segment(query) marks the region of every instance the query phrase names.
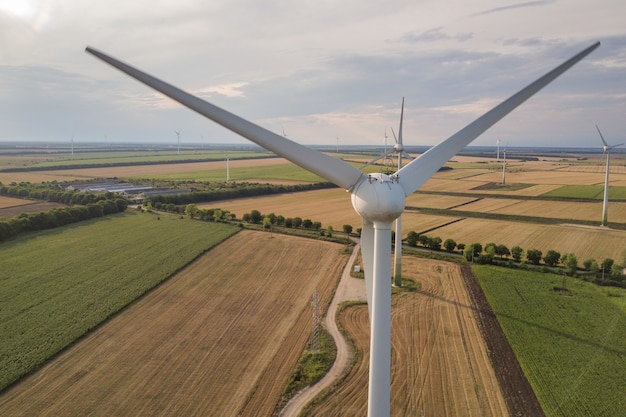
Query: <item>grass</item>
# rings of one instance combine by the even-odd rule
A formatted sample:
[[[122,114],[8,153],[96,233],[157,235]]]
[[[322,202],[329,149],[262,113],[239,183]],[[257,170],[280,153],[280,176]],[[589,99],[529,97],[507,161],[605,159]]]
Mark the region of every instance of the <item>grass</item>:
[[[601,200],[603,199],[604,187],[603,185],[566,185],[544,194],[541,196],[548,198],[563,198],[580,199]],[[609,186],[609,199],[613,201],[626,201],[626,187]]]
[[[0,390],[38,367],[52,356],[176,272],[209,248],[224,240],[239,229],[232,226],[181,219],[176,216],[159,216],[143,213],[124,213],[61,228],[27,235],[0,245],[1,266],[0,271],[0,334],[2,338],[0,345]]]
[[[111,152],[83,152],[72,155],[65,153],[39,155],[35,158],[28,159],[13,158],[5,160],[0,160],[0,165],[4,168],[10,168],[14,167],[39,169],[46,168],[50,169],[63,167],[82,166],[103,166],[124,164],[126,165],[139,164],[177,162],[190,161],[205,161],[224,160],[228,154],[232,159],[256,158],[274,155],[267,152],[210,151],[183,151],[179,153],[175,151],[143,151]]]
[[[619,416],[624,416],[626,408],[626,305],[626,290],[602,288],[583,281],[556,275],[525,271],[512,271],[507,269],[485,266],[473,266],[474,270],[497,317],[548,417]],[[565,285],[566,291],[555,291]]]

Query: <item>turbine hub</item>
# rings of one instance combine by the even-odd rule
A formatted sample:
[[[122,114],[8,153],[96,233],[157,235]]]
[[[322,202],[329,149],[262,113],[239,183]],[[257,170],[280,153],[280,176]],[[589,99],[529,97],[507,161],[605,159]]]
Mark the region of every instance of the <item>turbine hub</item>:
[[[352,203],[355,210],[363,219],[372,222],[391,222],[401,215],[405,206],[405,192],[398,182],[396,175],[388,175],[380,173],[368,174],[368,178],[357,184],[352,194]]]
[[[404,151],[404,148],[402,144],[401,144],[398,143],[394,145],[394,150],[396,153],[400,153],[400,152]]]

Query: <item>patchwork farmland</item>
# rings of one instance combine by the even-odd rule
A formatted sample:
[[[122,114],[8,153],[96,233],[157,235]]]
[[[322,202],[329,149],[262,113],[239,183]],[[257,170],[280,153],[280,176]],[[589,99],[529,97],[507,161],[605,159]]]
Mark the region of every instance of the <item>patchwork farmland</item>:
[[[0,415],[77,415],[93,410],[100,414],[199,415],[272,415],[287,377],[311,335],[310,302],[314,286],[293,288],[294,276],[307,276],[322,289],[327,304],[343,263],[337,244],[308,245],[300,239],[247,231],[231,238],[50,361],[46,366],[0,394]],[[579,162],[574,158],[511,162],[506,186],[499,186],[501,171],[491,158],[458,158],[448,164],[453,169],[437,173],[418,193],[407,197],[407,205],[418,208],[403,214],[404,235],[412,230],[465,243],[480,242],[575,253],[580,261],[610,257],[621,263],[626,253],[626,232],[616,229],[567,224],[571,221],[598,221],[600,201],[566,201],[603,183],[602,159]],[[394,415],[427,415],[434,407],[449,415],[508,415],[496,373],[481,352],[485,342],[472,325],[469,303],[456,285],[454,267],[432,261],[413,262],[409,256],[405,263],[422,287],[419,292],[394,295],[394,336]],[[240,217],[251,210],[312,219],[339,231],[344,224],[361,227],[345,190],[332,189],[198,204],[202,208],[222,208]],[[221,181],[225,176],[225,161],[55,170],[36,172],[0,172],[1,183],[53,181],[106,177],[145,178],[192,181]],[[281,184],[318,181],[300,174],[281,158],[229,162],[233,179]],[[367,361],[357,363],[339,389],[332,409],[343,415],[361,415],[366,387],[360,374],[367,366]],[[363,353],[359,361],[367,356],[367,310],[357,306],[346,309],[341,321]],[[255,296],[267,291],[274,304],[281,304],[286,292],[291,296],[281,312],[295,321],[290,325],[273,323],[283,330],[267,330],[259,336],[256,323],[275,322],[271,306],[261,306]],[[467,213],[562,219],[560,225],[463,216]],[[321,278],[308,270],[319,266],[309,263],[312,252],[333,259]],[[626,202],[611,201],[608,220],[626,224]],[[626,184],[626,172],[616,159],[610,183],[619,193]],[[458,327],[432,332],[438,320]],[[543,199],[551,192],[561,192],[559,199]],[[449,335],[462,333],[465,346]],[[222,277],[221,287],[211,281],[216,274]],[[325,410],[329,402],[320,402],[314,410]],[[445,271],[451,282],[435,278]],[[560,417],[556,405],[547,415]],[[218,379],[220,387],[211,387],[207,381]],[[265,347],[253,350],[259,340]],[[204,365],[218,372],[208,374]],[[549,391],[548,382],[538,389]],[[204,329],[217,329],[218,336]],[[223,356],[212,357],[220,348]],[[308,415],[319,415],[320,411],[310,411]],[[428,316],[426,305],[435,316]],[[273,384],[259,384],[270,379]],[[93,393],[101,388],[102,396]],[[258,280],[259,274],[269,279]]]

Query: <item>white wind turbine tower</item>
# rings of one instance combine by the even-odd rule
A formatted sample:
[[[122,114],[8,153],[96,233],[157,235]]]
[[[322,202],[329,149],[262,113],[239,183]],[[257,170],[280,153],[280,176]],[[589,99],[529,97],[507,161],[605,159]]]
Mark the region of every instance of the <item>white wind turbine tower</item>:
[[[176,133],[177,137],[177,152],[179,155],[180,151],[180,131],[173,131]]]
[[[497,162],[501,161],[500,160],[500,141],[501,143],[500,139],[498,139],[496,140],[497,150]]]
[[[603,202],[602,217],[601,226],[607,226],[608,222],[608,194],[609,184],[610,162],[610,153],[613,148],[618,147],[624,145],[624,143],[619,144],[615,145],[609,146],[605,140],[598,126],[596,125],[597,130],[603,143],[603,150],[606,155],[606,167],[605,178],[604,191]]]
[[[506,181],[506,166],[507,162],[506,157],[506,147],[503,151],[503,157],[502,180],[501,184],[504,185],[505,185]]]
[[[368,417],[390,417],[391,315],[391,292],[389,276],[391,268],[391,228],[393,220],[400,216],[405,206],[405,198],[423,185],[444,163],[494,124],[599,46],[596,42],[501,103],[444,141],[435,146],[392,175],[380,173],[366,174],[350,164],[294,142],[224,110],[88,46],[85,50],[134,78],[232,131],[349,191],[354,209],[362,218],[363,224],[361,240],[370,323],[370,355],[368,401]]]

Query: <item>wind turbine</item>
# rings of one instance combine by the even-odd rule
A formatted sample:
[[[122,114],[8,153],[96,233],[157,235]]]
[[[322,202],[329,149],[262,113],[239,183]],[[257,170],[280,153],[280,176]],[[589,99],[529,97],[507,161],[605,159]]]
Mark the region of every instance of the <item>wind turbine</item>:
[[[506,163],[507,165],[506,156],[506,147],[503,151],[503,157],[502,180],[501,184],[504,185],[505,185],[506,181]]]
[[[179,155],[180,151],[180,131],[174,131],[177,136],[177,152]]]
[[[495,162],[499,162],[500,160],[500,141],[501,143],[500,139],[498,139],[496,140],[497,150],[497,161]]]
[[[371,330],[370,335],[370,357],[368,399],[368,417],[386,417],[390,416],[391,314],[391,291],[389,277],[391,266],[391,223],[402,214],[405,204],[405,198],[417,190],[448,160],[494,124],[598,47],[600,43],[596,42],[524,88],[393,174],[389,175],[382,173],[366,174],[350,164],[294,142],[192,95],[88,46],[86,51],[141,82],[232,131],[347,190],[351,193],[352,205],[363,221],[361,241]]]
[[[603,204],[602,217],[601,226],[607,226],[608,222],[608,198],[610,163],[610,153],[613,148],[618,147],[624,145],[624,143],[619,144],[615,145],[609,146],[603,137],[603,136],[597,124],[596,127],[597,130],[603,143],[603,150],[606,155],[606,168],[604,189]]]

